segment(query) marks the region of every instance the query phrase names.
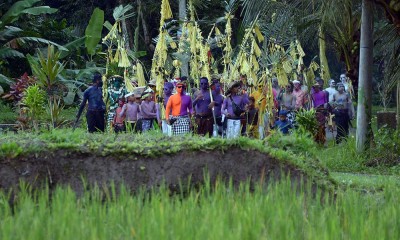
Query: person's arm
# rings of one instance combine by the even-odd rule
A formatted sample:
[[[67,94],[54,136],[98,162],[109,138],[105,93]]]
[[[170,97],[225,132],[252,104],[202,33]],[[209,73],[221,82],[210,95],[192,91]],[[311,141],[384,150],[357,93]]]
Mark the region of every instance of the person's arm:
[[[125,103],[122,108],[121,113],[120,111],[120,116],[122,119],[125,115],[125,112],[127,108],[127,104]]]
[[[88,102],[88,97],[89,93],[88,90],[84,92],[82,101],[79,108],[78,112],[76,116],[77,119],[79,119],[82,113],[84,108],[85,108],[86,104],[87,100]]]
[[[153,109],[154,111],[153,113],[150,109],[150,112],[148,108],[149,105],[143,101],[141,104],[140,110],[141,110],[142,115],[152,117],[150,118],[155,117],[157,116],[155,110],[155,105]]]
[[[296,105],[296,95],[295,97],[292,93],[291,97],[292,95],[292,102],[291,100],[290,110],[294,110]]]
[[[228,116],[227,105],[228,105],[227,102],[227,98],[225,98],[222,104],[221,111],[223,114]]]
[[[172,106],[172,102],[173,96],[171,96],[168,100],[167,104],[166,105],[165,117],[167,122],[169,122],[169,116],[171,112]]]
[[[193,114],[194,114],[193,109],[192,101],[191,98],[189,98],[188,111],[189,109],[188,114],[190,118]]]

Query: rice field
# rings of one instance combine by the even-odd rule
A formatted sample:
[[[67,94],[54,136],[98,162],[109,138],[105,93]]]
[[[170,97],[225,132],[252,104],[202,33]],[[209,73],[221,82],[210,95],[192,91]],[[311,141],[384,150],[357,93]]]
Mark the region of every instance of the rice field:
[[[285,180],[268,186],[258,185],[250,191],[248,183],[236,188],[229,184],[209,183],[196,190],[184,190],[185,194],[173,194],[163,187],[156,190],[131,193],[123,186],[117,187],[112,186],[108,189],[95,187],[80,196],[67,187],[52,190],[46,189],[34,192],[26,184],[21,184],[21,191],[15,196],[13,204],[9,204],[10,194],[0,193],[0,240],[15,239],[400,239],[400,210],[399,206],[400,190],[396,185],[388,184],[379,192],[363,192],[352,190],[337,190],[334,198],[318,190],[315,197],[310,195],[310,186],[304,186],[302,191],[294,191],[289,181]]]

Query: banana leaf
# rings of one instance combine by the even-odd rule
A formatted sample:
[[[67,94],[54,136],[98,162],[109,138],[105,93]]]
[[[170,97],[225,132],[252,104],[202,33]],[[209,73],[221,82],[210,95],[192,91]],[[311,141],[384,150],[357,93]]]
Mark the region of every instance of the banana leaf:
[[[103,28],[104,18],[104,11],[98,8],[94,10],[88,25],[85,31],[85,47],[86,47],[89,54],[94,55],[97,44],[100,42],[101,38],[101,33]]]

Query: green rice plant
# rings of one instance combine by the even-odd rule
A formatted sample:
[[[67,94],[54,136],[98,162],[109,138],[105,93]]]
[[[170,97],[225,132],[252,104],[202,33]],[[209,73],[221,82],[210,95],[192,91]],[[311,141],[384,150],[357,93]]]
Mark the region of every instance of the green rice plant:
[[[95,186],[78,197],[76,193],[69,188],[58,187],[51,193],[48,188],[34,193],[28,185],[22,185],[13,206],[8,205],[8,195],[0,192],[0,238],[5,240],[12,239],[234,239],[400,239],[400,210],[397,205],[400,198],[400,188],[390,184],[385,185],[381,192],[366,194],[351,190],[338,190],[334,200],[328,194],[317,189],[313,198],[310,185],[304,185],[301,191],[293,191],[292,183],[288,179],[280,181],[267,186],[259,184],[250,189],[250,183],[245,183],[237,188],[218,182],[213,184],[209,182],[196,190],[189,190],[185,196],[172,194],[165,186],[147,191],[143,189],[133,195],[129,190],[122,186],[118,187],[110,186],[106,192],[104,187]]]

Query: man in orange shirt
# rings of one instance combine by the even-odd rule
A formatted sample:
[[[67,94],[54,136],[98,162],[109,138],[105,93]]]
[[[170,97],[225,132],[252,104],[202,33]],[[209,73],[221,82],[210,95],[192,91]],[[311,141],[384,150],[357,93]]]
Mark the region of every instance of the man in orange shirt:
[[[193,113],[192,106],[192,102],[191,97],[185,94],[185,85],[181,82],[176,83],[176,89],[177,93],[171,96],[168,100],[166,107],[166,111],[165,115],[167,123],[172,126],[172,134],[177,135],[189,133],[191,125],[191,120],[190,122],[192,111]]]

